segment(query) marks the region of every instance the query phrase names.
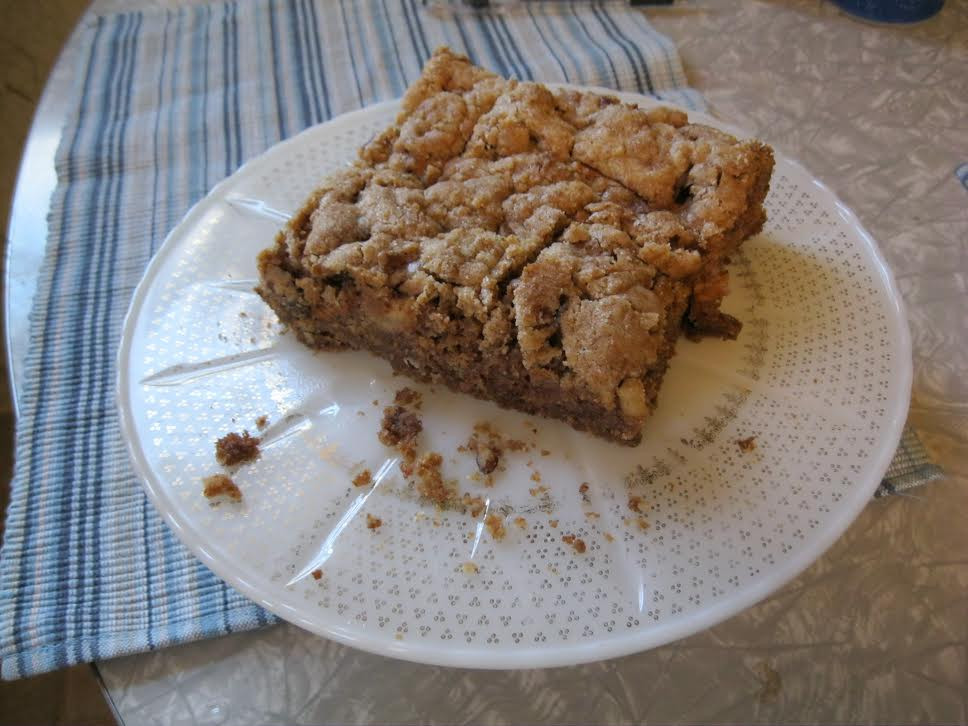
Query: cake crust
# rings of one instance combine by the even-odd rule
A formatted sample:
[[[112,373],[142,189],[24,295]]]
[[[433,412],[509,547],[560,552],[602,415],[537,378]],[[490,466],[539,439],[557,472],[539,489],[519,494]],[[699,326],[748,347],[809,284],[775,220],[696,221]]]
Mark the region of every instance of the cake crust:
[[[329,176],[259,258],[259,293],[305,345],[322,350],[366,349],[386,359],[399,372],[527,412],[556,418],[620,443],[637,444],[680,332],[736,337],[740,323],[718,310],[728,285],[725,264],[740,242],[761,229],[765,216],[762,206],[773,165],[772,150],[757,141],[739,141],[715,129],[689,123],[685,113],[667,108],[644,110],[606,96],[502,79],[444,48],[435,52],[417,82],[406,92],[397,122],[362,148],[355,165]]]

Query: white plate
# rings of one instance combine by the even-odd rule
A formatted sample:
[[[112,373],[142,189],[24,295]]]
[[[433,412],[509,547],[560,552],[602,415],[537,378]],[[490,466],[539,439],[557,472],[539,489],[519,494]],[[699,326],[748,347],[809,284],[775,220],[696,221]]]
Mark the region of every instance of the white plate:
[[[381,409],[407,380],[392,376],[388,365],[365,353],[313,354],[295,342],[253,291],[256,256],[280,227],[270,210],[294,211],[324,174],[348,162],[360,144],[389,124],[399,106],[393,101],[348,114],[279,144],[216,187],[172,232],[137,288],[125,325],[119,363],[119,398],[123,428],[136,468],[154,504],[186,545],[219,576],[269,610],[311,631],[372,652],[426,663],[489,668],[560,666],[617,656],[659,645],[711,626],[762,598],[804,569],[842,533],[871,497],[894,452],[907,411],[911,378],[910,339],[898,293],[877,247],[849,210],[799,165],[779,155],[769,196],[767,229],[743,246],[725,308],[746,323],[738,341],[680,342],[641,447],[627,449],[575,432],[563,424],[531,418],[424,385],[424,447],[443,453],[445,474],[460,480],[462,490],[488,495],[490,511],[508,514],[507,538],[495,543],[480,522],[458,512],[435,513],[407,490],[392,457],[376,440]],[[201,477],[217,472],[212,445],[221,434],[254,426],[261,414],[271,420],[261,458],[234,475],[244,494],[243,504],[212,507],[202,495]],[[487,491],[467,478],[475,464],[456,449],[482,419],[536,444],[534,452],[510,455],[506,472]],[[364,466],[381,476],[372,491],[354,488],[350,478]],[[643,531],[627,505],[630,491],[643,497],[648,528]],[[582,538],[588,549],[581,555],[560,539],[569,532]],[[549,490],[544,498],[530,495],[535,470]],[[755,435],[756,450],[745,454],[735,442]],[[383,518],[379,531],[366,529],[365,512]],[[692,112],[693,120],[724,127],[714,119]],[[510,523],[518,515],[528,522],[524,531]],[[625,99],[652,106],[652,100],[626,95]],[[590,482],[587,504],[577,488]]]

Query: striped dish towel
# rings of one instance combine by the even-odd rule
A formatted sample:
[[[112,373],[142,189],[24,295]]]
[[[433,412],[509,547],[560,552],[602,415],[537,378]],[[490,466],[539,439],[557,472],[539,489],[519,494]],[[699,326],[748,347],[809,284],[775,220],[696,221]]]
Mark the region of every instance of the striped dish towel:
[[[59,183],[53,199],[48,247],[35,301],[17,439],[16,467],[0,565],[0,654],[3,678],[16,678],[64,666],[262,626],[276,619],[225,585],[183,548],[151,507],[133,475],[120,435],[114,400],[115,360],[124,313],[147,264],[167,233],[213,185],[269,146],[331,116],[400,95],[435,47],[444,43],[508,77],[598,85],[646,93],[694,109],[702,107],[701,97],[688,88],[674,45],[652,29],[641,12],[614,5],[577,4],[570,8],[528,7],[513,15],[430,13],[415,0],[346,0],[324,4],[303,0],[250,0],[101,16],[87,22],[72,108],[56,158]]]

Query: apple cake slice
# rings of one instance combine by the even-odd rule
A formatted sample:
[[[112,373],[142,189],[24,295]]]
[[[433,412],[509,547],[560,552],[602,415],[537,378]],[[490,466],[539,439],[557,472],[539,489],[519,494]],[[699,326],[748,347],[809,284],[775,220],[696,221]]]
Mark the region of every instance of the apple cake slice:
[[[727,288],[727,257],[745,239],[760,230],[765,218],[763,205],[773,165],[772,149],[756,141],[740,141],[713,128],[689,123],[685,113],[667,108],[643,109],[608,96],[502,79],[446,49],[439,49],[404,96],[397,122],[362,148],[354,165],[327,177],[259,259],[259,293],[304,344],[321,350],[364,349],[387,359],[398,372],[530,413],[552,417],[619,443],[637,444],[680,332],[735,337],[741,324],[718,309]]]

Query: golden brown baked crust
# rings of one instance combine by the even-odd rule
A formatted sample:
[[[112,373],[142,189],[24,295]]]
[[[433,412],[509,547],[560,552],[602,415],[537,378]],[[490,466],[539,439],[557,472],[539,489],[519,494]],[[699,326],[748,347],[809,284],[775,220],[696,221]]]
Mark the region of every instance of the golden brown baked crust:
[[[405,96],[397,123],[362,148],[354,166],[329,176],[260,259],[260,294],[306,345],[322,349],[362,348],[384,356],[399,371],[525,411],[552,416],[619,442],[636,444],[681,330],[735,337],[740,324],[718,310],[728,285],[724,263],[741,241],[760,229],[765,217],[762,206],[773,164],[771,149],[755,141],[739,141],[714,129],[689,123],[685,113],[664,108],[646,111],[606,96],[504,80],[446,49],[439,49]]]

